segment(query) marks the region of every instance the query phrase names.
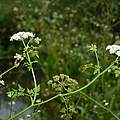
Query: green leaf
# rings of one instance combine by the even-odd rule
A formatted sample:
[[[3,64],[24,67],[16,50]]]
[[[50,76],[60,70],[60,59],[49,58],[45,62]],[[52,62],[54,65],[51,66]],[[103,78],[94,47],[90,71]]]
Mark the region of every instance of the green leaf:
[[[66,108],[64,107],[59,111],[62,113],[66,113]]]

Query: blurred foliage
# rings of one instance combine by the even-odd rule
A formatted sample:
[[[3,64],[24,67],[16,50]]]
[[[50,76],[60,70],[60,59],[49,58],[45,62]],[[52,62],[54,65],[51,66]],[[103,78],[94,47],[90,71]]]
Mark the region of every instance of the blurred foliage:
[[[45,88],[47,81],[55,75],[61,73],[68,74],[72,78],[77,79],[80,85],[81,86],[90,81],[94,76],[90,73],[94,71],[90,67],[87,71],[83,72],[83,66],[87,64],[91,64],[91,61],[95,66],[96,64],[95,56],[89,51],[87,46],[92,43],[96,44],[98,48],[98,53],[102,70],[111,62],[113,58],[110,59],[110,56],[106,54],[105,49],[106,45],[115,43],[119,44],[120,24],[120,0],[57,0],[12,0],[12,2],[9,0],[0,0],[0,64],[1,72],[7,65],[7,67],[11,65],[14,59],[11,59],[19,49],[18,50],[18,45],[9,42],[10,36],[19,31],[29,31],[34,33],[41,37],[42,41],[39,51],[39,55],[40,57],[39,62],[39,66],[35,66],[38,76],[45,80],[41,80],[42,91],[43,97],[47,94]],[[118,91],[120,86],[115,84],[119,84],[119,77],[115,78],[109,72],[106,76],[102,76],[100,84],[96,84],[97,91],[90,91],[91,89],[86,90],[87,94],[92,95],[96,100],[101,101],[106,98],[110,102],[110,106],[113,111],[120,116],[119,108],[120,104],[120,96]],[[78,103],[78,107],[80,111],[79,115],[74,118],[75,120],[79,119],[86,120],[94,120],[92,119],[101,120],[108,120],[112,119],[110,115],[104,111],[98,108],[94,108],[94,105],[88,100],[80,96],[79,97],[80,101]],[[29,76],[23,77],[25,73],[22,68],[18,71],[13,71],[8,78],[13,80],[30,79]],[[58,113],[52,108],[54,112]],[[30,82],[26,82],[27,85]],[[16,73],[18,75],[16,78]],[[48,120],[50,115],[48,115]],[[51,119],[53,117],[51,114]]]

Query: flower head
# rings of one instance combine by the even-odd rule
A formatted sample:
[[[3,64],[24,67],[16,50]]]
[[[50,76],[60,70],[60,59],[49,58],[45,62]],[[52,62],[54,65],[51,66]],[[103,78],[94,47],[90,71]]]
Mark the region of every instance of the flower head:
[[[20,54],[16,53],[17,54],[13,57],[18,60],[23,60],[23,58]]]
[[[117,54],[115,55],[120,56],[120,46],[118,45],[108,45],[106,48],[106,50],[109,50],[110,54]]]
[[[29,32],[19,32],[15,34],[10,38],[10,41],[16,40],[17,41],[21,39],[21,38],[26,39],[28,39],[30,36],[30,38],[34,38],[35,36],[33,33]]]
[[[97,46],[94,44],[90,44],[92,45],[88,46],[91,51],[97,51]]]

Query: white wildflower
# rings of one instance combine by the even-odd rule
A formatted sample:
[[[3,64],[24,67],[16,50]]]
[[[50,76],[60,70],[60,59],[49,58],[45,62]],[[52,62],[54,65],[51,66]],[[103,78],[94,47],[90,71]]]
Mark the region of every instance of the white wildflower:
[[[15,105],[15,101],[12,101],[12,105]]]
[[[105,100],[103,100],[104,105],[107,106],[110,104]]]
[[[110,104],[107,102],[106,101],[104,105],[107,106]]]
[[[110,74],[111,70],[111,69],[109,69],[108,71]]]
[[[0,80],[0,84],[5,85],[4,80]]]
[[[13,57],[18,60],[23,60],[23,58],[20,54],[16,53],[17,54]]]
[[[7,94],[9,95],[7,96],[11,98],[13,96],[11,94]]]
[[[10,38],[10,41],[16,40],[17,41],[21,39],[21,38],[26,39],[30,38],[28,37],[34,38],[35,36],[33,33],[29,32],[19,32],[15,34]]]
[[[29,117],[32,115],[28,114],[25,116]]]
[[[39,113],[42,111],[40,110],[36,111]]]
[[[92,44],[88,46],[89,50],[93,51],[97,51],[97,46],[93,44]]]
[[[96,109],[97,107],[97,105],[92,106]]]
[[[105,103],[106,101],[104,98],[103,102]]]
[[[117,54],[115,55],[120,56],[120,50],[115,53]]]
[[[118,45],[108,45],[106,48],[106,50],[109,50],[110,54],[117,54],[115,55],[120,56],[120,46]]]
[[[41,38],[38,37],[33,40],[38,44],[41,42]]]

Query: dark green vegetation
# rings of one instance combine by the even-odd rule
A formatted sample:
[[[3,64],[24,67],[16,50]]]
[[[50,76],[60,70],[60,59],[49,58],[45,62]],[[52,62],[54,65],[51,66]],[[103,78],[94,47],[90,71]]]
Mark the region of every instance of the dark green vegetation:
[[[97,45],[98,49],[98,54],[100,62],[101,71],[113,61],[115,56],[111,56],[107,53],[105,49],[107,45],[116,43],[119,44],[120,24],[120,0],[54,0],[11,0],[0,0],[0,67],[1,73],[12,65],[13,61],[13,56],[19,51],[18,47],[19,45],[15,43],[11,43],[9,40],[10,36],[19,31],[29,31],[34,33],[38,35],[42,40],[39,52],[40,59],[39,60],[39,65],[34,66],[35,68],[38,81],[36,81],[41,83],[41,99],[47,99],[52,95],[52,91],[48,89],[47,83],[49,79],[52,79],[52,76],[62,73],[68,75],[72,78],[76,79],[81,87],[91,81],[95,77],[94,70],[92,67],[85,69],[85,64],[88,68],[92,62],[94,67],[97,64],[94,53],[90,52],[87,46],[93,43]],[[115,75],[112,73],[108,73],[100,78],[99,80],[84,91],[85,93],[104,105],[104,99],[110,104],[107,107],[111,109],[114,113],[120,117],[120,73],[119,69],[117,69]],[[95,103],[85,97],[81,94],[75,95],[76,111],[78,112],[73,114],[73,120],[115,120],[111,114],[97,106]],[[34,120],[54,120],[61,119],[59,112],[60,107],[59,100],[55,100],[50,102],[43,106],[40,113],[33,112],[33,116]],[[11,71],[4,79],[7,84],[6,87],[7,91],[12,86],[11,81],[14,81],[26,87],[32,87],[32,82],[28,85],[32,79],[27,71],[25,67],[21,66],[18,70]]]

